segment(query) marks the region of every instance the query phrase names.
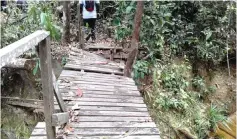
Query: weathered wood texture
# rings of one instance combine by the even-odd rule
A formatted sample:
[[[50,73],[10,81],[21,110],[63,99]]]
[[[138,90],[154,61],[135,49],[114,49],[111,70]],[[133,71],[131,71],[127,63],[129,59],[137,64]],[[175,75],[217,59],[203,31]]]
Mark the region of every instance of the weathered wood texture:
[[[130,78],[122,76],[109,74],[103,74],[96,64],[90,64],[97,61],[105,61],[105,59],[81,50],[75,50],[75,52],[78,57],[68,62],[75,70],[63,70],[58,80],[59,93],[62,95],[62,99],[65,103],[70,111],[69,117],[70,115],[69,124],[74,128],[74,132],[70,132],[67,136],[68,139],[81,138],[93,138],[98,139],[107,137],[110,138],[123,137],[126,139],[159,139],[159,131],[149,114],[143,99],[136,86],[134,81]],[[32,133],[31,139],[46,139],[45,123],[38,123],[38,124]],[[78,65],[82,66],[86,65],[90,68],[93,67],[97,67],[94,72],[87,72],[75,71]],[[110,65],[103,66],[99,66],[106,70],[114,68],[122,71],[122,68],[116,67],[116,63],[109,61]],[[61,121],[58,115],[57,118],[52,119],[59,125],[66,122],[64,115]],[[57,111],[60,111],[60,107],[55,97],[53,102]],[[84,53],[87,56],[83,57]]]
[[[59,126],[68,122],[69,122],[69,113],[67,112],[63,112],[65,113],[56,113],[52,115],[52,125],[55,126]],[[42,127],[45,127],[45,123],[44,126]]]
[[[66,112],[67,110],[66,105],[65,105],[63,100],[62,97],[61,92],[60,94],[59,89],[55,75],[52,69],[53,86],[54,86],[54,94],[59,105],[61,112]]]
[[[124,65],[119,64],[121,63],[116,63],[108,60],[97,55],[81,50],[74,48],[73,47],[71,54],[70,52],[69,61],[64,67],[64,69],[73,70],[82,70],[86,72],[91,72],[111,74],[123,75],[123,71]]]
[[[0,68],[4,66],[8,63],[12,62],[15,58],[21,55],[26,51],[33,48],[44,39],[49,36],[49,32],[43,30],[39,30],[31,34],[30,35],[23,38],[18,41],[15,42],[1,49],[0,50]]]
[[[12,59],[14,60],[8,63],[3,67],[7,68],[15,68],[20,69],[31,70],[35,67],[36,61],[31,59],[26,59],[19,58],[15,59]]]
[[[39,48],[40,46],[39,53],[40,61],[41,73],[42,87],[44,103],[44,114],[46,123],[47,135],[48,139],[55,139],[56,137],[55,133],[55,129],[52,124],[52,115],[54,110],[53,95],[53,85],[52,68],[51,59],[50,42],[50,38],[48,37],[41,42],[40,41]]]

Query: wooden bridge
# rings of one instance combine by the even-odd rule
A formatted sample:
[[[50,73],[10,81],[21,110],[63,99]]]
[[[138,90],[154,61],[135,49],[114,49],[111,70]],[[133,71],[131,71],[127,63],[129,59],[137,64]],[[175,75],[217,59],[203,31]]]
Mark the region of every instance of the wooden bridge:
[[[72,139],[86,138],[101,139],[107,139],[114,138],[118,139],[122,138],[127,139],[159,139],[159,131],[149,114],[145,103],[136,86],[134,81],[130,78],[122,76],[124,65],[113,62],[96,55],[76,48],[71,51],[69,59],[57,81],[52,70],[49,33],[45,31],[36,31],[36,32],[0,50],[1,66],[2,67],[13,60],[24,52],[36,46],[36,50],[39,52],[43,90],[43,97],[45,122],[39,122],[33,131],[30,139],[54,139],[57,137]],[[69,134],[64,135],[60,132],[66,132]]]

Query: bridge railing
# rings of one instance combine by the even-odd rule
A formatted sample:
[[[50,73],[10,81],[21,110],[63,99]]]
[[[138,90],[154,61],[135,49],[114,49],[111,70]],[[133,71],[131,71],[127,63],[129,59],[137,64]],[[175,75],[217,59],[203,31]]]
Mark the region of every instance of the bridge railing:
[[[68,121],[69,113],[68,115],[67,110],[62,98],[61,94],[59,93],[55,75],[54,74],[52,69],[51,58],[50,39],[49,32],[43,30],[39,30],[35,32],[9,45],[1,49],[0,50],[0,69],[6,65],[7,64],[13,61],[18,57],[28,50],[36,48],[38,54],[40,59],[41,79],[42,83],[44,108],[44,113],[46,125],[47,138],[50,139],[56,139],[55,126],[67,123]],[[60,109],[62,113],[54,113],[54,94],[59,105]]]

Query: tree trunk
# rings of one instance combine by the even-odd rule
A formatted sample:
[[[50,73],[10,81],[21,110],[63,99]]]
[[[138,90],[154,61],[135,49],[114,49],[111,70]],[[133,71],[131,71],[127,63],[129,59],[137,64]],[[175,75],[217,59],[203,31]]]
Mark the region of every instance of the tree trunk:
[[[77,15],[78,21],[77,25],[78,25],[77,35],[77,39],[75,39],[79,42],[80,41],[81,33],[81,20],[80,7],[80,3],[78,0],[77,9]]]
[[[70,13],[70,1],[64,1],[63,4],[63,30],[62,39],[62,43],[69,43],[70,41],[70,16],[71,18]]]
[[[128,56],[126,64],[124,70],[124,76],[131,77],[132,67],[135,62],[137,56],[138,50],[139,35],[141,23],[142,22],[143,8],[144,2],[142,1],[137,1],[136,12],[135,14],[134,27],[132,35],[131,46],[131,50]]]

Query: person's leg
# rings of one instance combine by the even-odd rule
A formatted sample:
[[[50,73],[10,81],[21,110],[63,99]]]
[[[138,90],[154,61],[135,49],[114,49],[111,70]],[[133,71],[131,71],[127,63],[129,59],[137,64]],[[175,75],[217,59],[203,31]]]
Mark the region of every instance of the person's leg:
[[[87,24],[88,24],[90,28],[90,19],[83,19],[83,23],[85,28]],[[86,38],[86,42],[87,41],[90,39],[91,35],[90,32]]]
[[[92,19],[91,20],[91,28],[92,40],[95,41],[96,40],[95,33],[95,25],[96,19],[94,18]]]

